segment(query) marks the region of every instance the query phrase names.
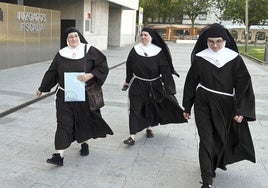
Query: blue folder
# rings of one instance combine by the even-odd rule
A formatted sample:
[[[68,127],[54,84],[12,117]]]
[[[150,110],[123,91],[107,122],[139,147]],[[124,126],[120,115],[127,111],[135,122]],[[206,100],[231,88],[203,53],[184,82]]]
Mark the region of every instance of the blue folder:
[[[65,72],[64,75],[64,88],[65,98],[65,102],[68,102],[85,101],[85,83],[78,80],[77,77],[78,75],[82,75],[85,73],[83,72]]]

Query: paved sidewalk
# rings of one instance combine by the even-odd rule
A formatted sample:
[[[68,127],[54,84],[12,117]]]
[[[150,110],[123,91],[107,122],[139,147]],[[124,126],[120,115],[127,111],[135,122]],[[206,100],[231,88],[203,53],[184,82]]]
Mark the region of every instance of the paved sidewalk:
[[[103,117],[114,131],[114,135],[103,139],[90,140],[90,154],[86,158],[79,155],[80,145],[75,142],[65,153],[64,167],[56,167],[45,162],[48,157],[54,152],[54,135],[56,127],[54,96],[53,95],[8,115],[0,118],[0,187],[7,188],[92,188],[199,188],[200,174],[198,159],[198,136],[193,117],[188,124],[173,124],[154,127],[155,137],[150,139],[145,138],[145,131],[137,135],[135,146],[129,147],[125,146],[122,142],[128,135],[128,129],[127,92],[122,92],[121,88],[125,78],[125,64],[111,70],[103,88],[106,106],[102,110]],[[252,77],[256,98],[257,121],[250,123],[250,127],[255,147],[257,160],[256,164],[246,161],[227,166],[227,171],[217,170],[215,181],[216,188],[268,188],[268,72],[268,66],[261,65],[244,58]],[[24,66],[0,70],[0,113],[26,102],[35,99],[34,94],[41,80],[44,73],[50,64],[50,61]],[[177,97],[181,104],[183,86],[186,74],[190,65],[190,54],[194,44],[183,44],[169,43],[172,54],[175,68],[181,77],[175,79],[177,86]],[[102,51],[106,54],[110,68],[125,61],[131,46],[120,48],[114,48]]]

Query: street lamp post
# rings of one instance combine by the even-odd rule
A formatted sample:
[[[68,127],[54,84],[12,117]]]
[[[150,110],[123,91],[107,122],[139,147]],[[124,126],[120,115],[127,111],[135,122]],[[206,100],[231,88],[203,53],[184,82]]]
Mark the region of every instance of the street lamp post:
[[[265,50],[264,57],[264,61],[267,62],[268,62],[268,36],[266,36]]]
[[[249,32],[248,23],[248,0],[246,0],[245,11],[245,23],[246,27],[245,34],[245,52],[249,51],[248,50],[248,30]]]

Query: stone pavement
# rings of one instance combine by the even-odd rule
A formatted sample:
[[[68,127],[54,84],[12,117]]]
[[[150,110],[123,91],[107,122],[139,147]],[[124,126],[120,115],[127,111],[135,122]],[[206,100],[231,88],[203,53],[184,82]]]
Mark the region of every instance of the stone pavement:
[[[19,110],[0,118],[0,187],[7,188],[67,188],[71,187],[82,188],[199,188],[200,174],[198,159],[198,137],[193,116],[188,124],[173,124],[154,127],[155,138],[147,139],[144,131],[136,135],[136,144],[129,148],[121,142],[128,137],[128,105],[127,92],[120,91],[125,77],[125,64],[111,70],[103,88],[106,106],[102,110],[102,115],[114,131],[115,135],[89,141],[90,147],[90,154],[86,158],[79,155],[80,145],[74,142],[65,153],[64,167],[56,167],[45,162],[48,157],[54,152],[54,135],[56,127],[54,96],[50,96]],[[268,72],[268,67],[256,63],[251,60],[244,58],[252,77],[256,98],[257,121],[250,123],[250,128],[255,146],[257,162],[253,163],[246,161],[227,166],[227,171],[217,170],[215,181],[216,188],[268,188]],[[0,113],[26,102],[35,99],[34,94],[40,83],[43,75],[50,63],[49,61],[4,70],[0,70]],[[181,77],[175,79],[177,86],[177,98],[181,104],[183,85],[187,71],[190,65],[190,54],[194,44],[182,44],[170,43],[169,45],[173,56],[174,66]],[[114,48],[103,51],[107,56],[109,66],[112,67],[125,61],[131,46],[119,48]]]

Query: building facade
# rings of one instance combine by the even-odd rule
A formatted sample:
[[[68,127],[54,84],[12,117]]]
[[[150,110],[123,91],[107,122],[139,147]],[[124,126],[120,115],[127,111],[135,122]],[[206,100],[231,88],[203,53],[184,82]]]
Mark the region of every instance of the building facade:
[[[75,27],[82,33],[89,43],[101,50],[105,50],[109,47],[119,47],[135,43],[136,25],[136,13],[138,9],[139,0],[44,0],[40,1],[32,0],[0,0],[0,69],[2,69],[29,64],[42,61],[51,60],[61,47],[63,42],[61,37],[66,29],[71,26]]]

